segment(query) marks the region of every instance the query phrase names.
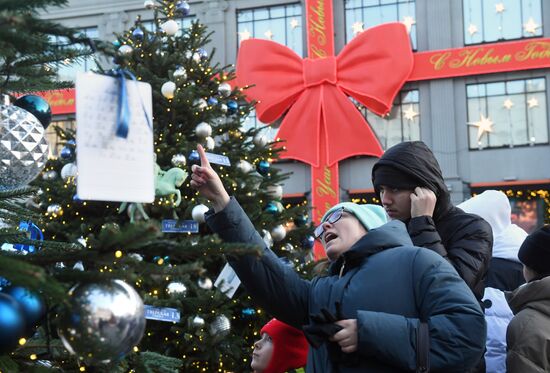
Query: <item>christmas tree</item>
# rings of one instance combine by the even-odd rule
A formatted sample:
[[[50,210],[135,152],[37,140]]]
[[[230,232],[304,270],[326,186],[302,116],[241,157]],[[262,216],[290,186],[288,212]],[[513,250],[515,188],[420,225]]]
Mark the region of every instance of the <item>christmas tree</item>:
[[[232,195],[237,198],[266,241],[287,263],[306,275],[313,240],[307,220],[308,208],[305,202],[283,205],[281,184],[288,176],[271,165],[279,156],[258,127],[249,128],[244,122],[254,108],[244,100],[245,91],[236,86],[231,66],[212,64],[213,53],[206,52],[210,33],[198,21],[183,29],[176,21],[190,12],[187,2],[164,0],[144,4],[154,10],[154,27],[149,30],[138,17],[134,26],[106,48],[100,43],[103,52],[113,57],[117,68],[102,73],[115,75],[124,70],[152,87],[155,178],[157,184],[155,201],[151,204],[105,202],[81,200],[77,193],[77,145],[74,132],[58,129],[59,136],[67,140],[59,158],[50,160],[40,176],[32,184],[42,192],[24,208],[19,201],[11,201],[10,209],[30,214],[44,233],[44,242],[18,236],[21,242],[35,245],[37,249],[23,256],[10,252],[0,252],[0,275],[12,282],[39,292],[48,308],[37,332],[0,360],[0,370],[15,371],[28,368],[127,372],[220,371],[240,372],[249,370],[251,347],[261,327],[271,317],[253,304],[241,286],[234,295],[227,292],[224,282],[217,286],[212,286],[225,264],[224,256],[259,252],[260,248],[224,243],[208,230],[203,217],[210,204],[189,187],[189,178],[176,185],[178,193],[165,193],[158,185],[166,174],[186,175],[194,162],[198,162],[197,144],[201,144],[223,164],[214,165]],[[165,316],[148,320],[140,343],[140,322],[130,312],[107,320],[98,313],[115,314],[116,300],[129,299],[134,288],[149,309]],[[28,268],[19,278],[12,270],[15,262],[39,267],[35,275],[42,282],[30,281]],[[58,242],[69,242],[71,246],[47,247]],[[88,324],[73,319],[87,315]],[[66,290],[79,283],[68,295],[59,289]],[[136,304],[129,303],[124,307],[131,308]],[[199,232],[191,232],[196,224]]]

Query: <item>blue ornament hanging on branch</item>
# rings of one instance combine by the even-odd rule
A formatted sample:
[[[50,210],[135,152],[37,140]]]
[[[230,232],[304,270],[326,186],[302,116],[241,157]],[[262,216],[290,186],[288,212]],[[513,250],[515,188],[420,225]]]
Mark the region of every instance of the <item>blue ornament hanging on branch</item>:
[[[188,16],[190,13],[190,6],[187,1],[178,1],[176,4],[176,12],[177,12],[183,16]]]
[[[132,33],[133,37],[138,40],[142,40],[144,38],[144,34],[143,30],[139,27],[138,27],[134,29]]]
[[[37,118],[44,128],[47,128],[50,123],[52,118],[52,114],[50,106],[47,101],[43,98],[39,96],[33,95],[25,95],[17,99],[13,104],[31,113]]]
[[[25,324],[25,336],[30,337],[33,335],[38,324],[42,320],[46,313],[46,307],[42,298],[37,294],[21,286],[11,286],[4,289],[2,293],[11,296],[17,303],[23,316]]]
[[[270,169],[270,165],[268,161],[264,160],[262,160],[258,163],[257,167],[257,171],[262,175],[265,176],[269,173]]]
[[[0,355],[6,354],[12,351],[17,347],[19,339],[25,334],[25,324],[23,315],[19,306],[13,298],[7,294],[0,293]]]

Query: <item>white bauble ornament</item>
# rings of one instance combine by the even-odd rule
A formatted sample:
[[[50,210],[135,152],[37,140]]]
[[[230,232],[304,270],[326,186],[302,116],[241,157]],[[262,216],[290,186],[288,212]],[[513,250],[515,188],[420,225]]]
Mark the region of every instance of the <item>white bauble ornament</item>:
[[[205,290],[209,290],[213,287],[213,283],[211,279],[207,277],[202,277],[204,278],[200,278],[197,283],[200,288]]]
[[[171,162],[173,166],[182,168],[186,166],[186,157],[182,154],[176,154],[172,156],[171,161]]]
[[[149,9],[153,9],[155,6],[155,2],[152,0],[148,0],[144,1],[144,8]]]
[[[283,240],[286,236],[286,230],[283,225],[278,225],[271,230],[271,235],[274,241],[279,241]]]
[[[268,143],[269,142],[266,136],[262,134],[258,134],[254,137],[253,142],[256,146],[257,146],[261,148],[265,147]]]
[[[202,328],[204,325],[205,324],[205,320],[201,317],[197,315],[191,318],[189,318],[188,323],[189,327],[192,328]]]
[[[161,92],[164,97],[168,99],[172,99],[174,96],[176,88],[176,84],[174,82],[170,81],[168,81],[163,84],[161,88]]]
[[[199,53],[195,52],[194,54],[193,52],[192,58],[194,62],[199,63],[201,61],[201,57]]]
[[[76,177],[78,171],[77,166],[73,163],[66,163],[68,164],[64,165],[61,171],[61,178],[66,181],[67,179]]]
[[[128,56],[132,54],[133,52],[133,48],[129,45],[125,45],[127,44],[123,45],[118,49],[118,53],[123,56]]]
[[[193,105],[193,106],[198,108],[199,110],[203,110],[207,108],[208,106],[207,101],[202,98],[196,100],[194,100]]]
[[[195,131],[196,135],[202,138],[204,138],[212,135],[212,128],[209,124],[205,122],[201,122],[196,126]]]
[[[167,285],[167,292],[172,295],[180,295],[185,296],[187,291],[186,287],[183,283],[179,282],[172,282]]]
[[[208,136],[205,140],[205,146],[207,150],[213,150],[215,147],[215,141],[212,137]]]
[[[240,160],[237,164],[237,169],[244,173],[248,173],[248,172],[252,171],[253,167],[252,166],[248,161],[244,160]]]
[[[267,194],[272,198],[270,199],[281,200],[283,196],[283,187],[280,185],[271,185],[266,188],[266,190]]]
[[[161,28],[167,35],[172,36],[176,34],[179,30],[179,26],[177,22],[174,20],[168,20],[161,25]]]
[[[221,96],[225,97],[229,97],[231,93],[232,89],[230,84],[226,82],[222,82],[218,87],[218,92]]]
[[[228,106],[225,104],[221,104],[220,107],[220,111],[221,109],[222,113],[227,113],[228,109]]]
[[[205,214],[209,209],[208,207],[203,204],[198,204],[200,205],[195,206],[192,211],[192,219],[200,223],[204,223],[205,221]]]
[[[176,69],[173,74],[174,78],[178,80],[183,81],[187,79],[187,74],[186,70],[182,67],[180,67]]]
[[[269,231],[262,229],[262,237],[264,242],[268,248],[271,248],[273,245],[273,239]]]

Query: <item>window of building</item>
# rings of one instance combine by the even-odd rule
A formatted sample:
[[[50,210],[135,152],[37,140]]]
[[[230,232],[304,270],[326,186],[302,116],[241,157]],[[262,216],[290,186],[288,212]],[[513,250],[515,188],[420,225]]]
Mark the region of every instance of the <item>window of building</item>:
[[[401,91],[397,96],[389,115],[382,117],[376,115],[362,106],[360,109],[374,131],[383,149],[386,149],[398,143],[405,141],[420,140],[420,124],[419,101],[419,90]]]
[[[345,19],[346,41],[347,43],[360,32],[374,26],[390,22],[401,22],[405,24],[409,32],[413,49],[417,50],[416,21],[416,9],[415,4],[416,0],[344,0],[345,10]]]
[[[72,131],[76,131],[76,120],[72,119],[55,120],[55,118],[46,129],[44,135],[45,138],[49,146],[49,157],[58,157],[61,150],[64,146],[64,144],[67,140],[60,137],[56,131],[56,126],[64,130]]]
[[[473,149],[542,144],[548,143],[548,129],[546,101],[546,86],[544,77],[535,79],[515,80],[467,85],[468,126],[469,148]]]
[[[508,0],[504,1],[488,0],[463,0],[464,26],[464,39],[466,45],[473,44],[534,37],[543,36],[542,19],[542,0]]]
[[[300,56],[304,57],[302,14],[302,7],[300,3],[296,3],[249,9],[237,10],[237,29],[239,42],[251,38],[269,39],[284,45],[290,48]]]
[[[249,9],[237,10],[237,26],[239,42],[251,38],[269,39],[284,45],[290,48],[300,56],[304,57],[302,15],[302,8],[301,4],[297,3]],[[256,116],[255,111],[252,111],[245,121],[244,125],[244,129],[263,127],[262,133],[269,141],[273,141],[279,127],[272,125],[268,125],[259,121]]]
[[[72,62],[68,60],[64,61],[58,63],[58,79],[64,81],[75,81],[78,72],[85,72],[97,68],[95,60],[93,55],[89,55],[84,57],[81,59]],[[91,27],[87,28],[81,29],[78,32],[79,35],[93,39],[97,39],[99,35],[97,27]],[[59,44],[63,42],[62,40],[58,40]]]

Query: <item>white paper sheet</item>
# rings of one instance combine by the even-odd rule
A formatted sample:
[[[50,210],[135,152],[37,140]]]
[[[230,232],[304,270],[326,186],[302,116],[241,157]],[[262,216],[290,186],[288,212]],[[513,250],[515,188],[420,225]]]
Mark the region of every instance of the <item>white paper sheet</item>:
[[[78,175],[77,180],[77,196],[83,200],[120,201],[150,203],[154,201],[154,186],[153,133],[147,122],[147,115],[152,126],[152,93],[150,84],[130,80],[126,80],[126,84],[130,113],[129,130],[127,138],[116,137],[118,106],[118,83],[115,78],[91,73],[82,73],[77,76],[76,86],[77,154]]]

